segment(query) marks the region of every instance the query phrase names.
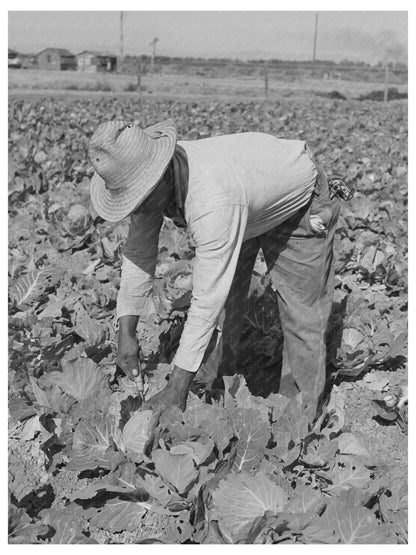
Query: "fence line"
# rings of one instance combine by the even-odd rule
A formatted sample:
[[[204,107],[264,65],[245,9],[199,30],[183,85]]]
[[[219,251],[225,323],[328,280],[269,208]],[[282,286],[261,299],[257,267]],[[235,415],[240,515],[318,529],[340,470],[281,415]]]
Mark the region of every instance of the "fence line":
[[[254,61],[244,61],[229,59],[220,59],[216,60],[204,59],[173,58],[167,59],[163,57],[156,57],[154,63],[154,68],[168,68],[171,66],[177,66],[193,68],[218,68],[218,69],[231,67],[234,69],[255,69],[259,70],[267,64],[268,70],[307,70],[312,71],[347,72],[362,71],[368,73],[373,73],[384,74],[385,68],[385,64],[377,66],[354,64],[332,63],[328,61],[304,62],[283,61],[270,59]],[[146,66],[150,67],[151,61],[147,56],[131,57],[127,56],[124,60],[126,66],[132,63],[139,58],[142,66]],[[394,74],[403,75],[408,75],[408,68],[392,63],[388,63],[389,71]]]

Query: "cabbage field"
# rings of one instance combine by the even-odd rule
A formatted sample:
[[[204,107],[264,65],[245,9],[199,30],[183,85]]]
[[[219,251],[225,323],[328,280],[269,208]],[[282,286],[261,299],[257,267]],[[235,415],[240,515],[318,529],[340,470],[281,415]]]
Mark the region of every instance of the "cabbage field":
[[[277,101],[199,101],[103,96],[9,99],[9,542],[34,544],[129,543],[207,544],[342,543],[407,544],[407,101],[379,102],[313,98],[310,102],[288,98]],[[180,140],[246,131],[264,131],[285,138],[304,138],[328,172],[343,175],[356,191],[353,199],[342,204],[336,239],[336,289],[328,336],[328,404],[315,425],[309,425],[307,397],[301,394],[291,400],[277,393],[276,371],[281,363],[282,337],[276,301],[260,254],[254,271],[242,337],[239,375],[224,378],[223,390],[206,388],[200,375],[193,386],[185,413],[171,408],[149,436],[150,411],[141,411],[135,387],[115,365],[117,339],[115,313],[122,250],[129,221],[112,224],[103,221],[91,208],[88,186],[93,170],[87,158],[87,144],[98,123],[111,119],[135,120],[143,127],[169,117],[176,122]],[[160,241],[154,293],[154,310],[139,322],[138,330],[144,359],[146,400],[164,387],[191,297],[193,249],[183,232],[166,219]]]

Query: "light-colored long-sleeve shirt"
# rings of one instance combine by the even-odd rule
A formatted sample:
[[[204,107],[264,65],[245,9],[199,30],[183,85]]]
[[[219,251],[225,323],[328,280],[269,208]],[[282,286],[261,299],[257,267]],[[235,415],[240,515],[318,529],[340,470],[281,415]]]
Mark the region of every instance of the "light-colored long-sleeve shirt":
[[[184,207],[187,230],[195,247],[192,300],[180,342],[173,364],[195,373],[199,367],[228,295],[234,275],[242,242],[266,232],[288,219],[308,202],[314,189],[317,172],[306,143],[298,140],[285,140],[263,133],[251,132],[177,143],[186,151],[189,168],[188,189]],[[159,234],[164,217],[139,212],[132,214],[128,238],[124,252],[120,289],[117,306],[117,317],[142,314],[148,312],[157,257]]]

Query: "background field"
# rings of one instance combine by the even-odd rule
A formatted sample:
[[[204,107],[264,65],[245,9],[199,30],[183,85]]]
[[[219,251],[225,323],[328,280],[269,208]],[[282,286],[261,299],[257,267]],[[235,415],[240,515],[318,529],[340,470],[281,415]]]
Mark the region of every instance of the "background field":
[[[40,94],[44,91],[53,90],[55,94],[64,92],[71,93],[86,91],[90,92],[128,94],[134,97],[139,94],[144,98],[151,96],[184,97],[241,98],[260,99],[265,97],[264,77],[260,76],[205,77],[176,73],[154,74],[146,74],[141,77],[141,90],[137,93],[137,77],[130,74],[105,74],[62,71],[20,70],[9,70],[9,94]],[[300,76],[295,79],[282,76],[273,78],[272,74],[269,79],[269,101],[294,96],[309,96],[318,93],[329,93],[335,90],[348,98],[354,98],[372,91],[383,91],[383,80],[372,80],[372,74],[366,75],[366,80],[358,80],[342,78],[334,79],[310,78],[305,73],[304,77]],[[407,84],[402,76],[394,77],[390,78],[390,86],[398,89],[400,93],[407,93]]]

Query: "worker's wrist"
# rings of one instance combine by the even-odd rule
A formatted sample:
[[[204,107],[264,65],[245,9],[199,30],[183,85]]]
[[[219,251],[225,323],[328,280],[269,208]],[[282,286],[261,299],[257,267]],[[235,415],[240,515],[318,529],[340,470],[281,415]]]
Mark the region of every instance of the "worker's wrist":
[[[126,315],[119,318],[118,322],[119,326],[119,333],[122,335],[128,335],[135,338],[137,325],[138,323],[139,317],[134,315]]]
[[[195,373],[187,371],[175,365],[172,373],[169,379],[169,387],[173,388],[180,394],[187,394],[190,386],[193,380]]]

